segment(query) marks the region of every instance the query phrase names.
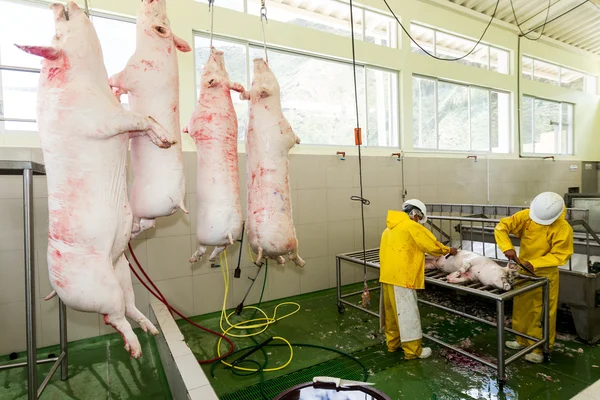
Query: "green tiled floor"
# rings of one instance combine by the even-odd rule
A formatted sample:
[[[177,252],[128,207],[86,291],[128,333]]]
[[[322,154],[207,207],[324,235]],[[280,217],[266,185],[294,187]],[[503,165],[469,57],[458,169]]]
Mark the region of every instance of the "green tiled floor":
[[[562,334],[549,363],[535,366],[521,359],[509,366],[507,371],[508,381],[503,393],[499,393],[494,372],[476,363],[456,357],[437,345],[429,343],[435,353],[429,360],[405,361],[401,353],[386,353],[382,335],[378,331],[378,320],[365,313],[348,308],[343,315],[338,314],[335,302],[335,291],[330,290],[286,299],[298,302],[302,307],[299,313],[274,325],[264,334],[258,337],[259,342],[270,336],[281,336],[291,341],[323,345],[350,353],[378,344],[371,350],[385,368],[369,367],[369,380],[393,399],[462,399],[569,399],[600,378],[600,346],[591,346],[578,342],[572,334]],[[495,359],[496,345],[495,332],[487,326],[447,314],[431,308],[420,306],[424,332],[432,332],[446,341],[464,346],[486,358]],[[210,381],[219,397],[259,383],[259,377],[238,377],[219,365]],[[303,349],[295,352],[292,364],[286,370],[266,374],[265,380],[273,379],[289,373],[334,358],[338,355],[315,349]],[[206,358],[212,355],[216,340],[181,321],[180,326],[189,345],[199,358]],[[282,365],[290,354],[286,348],[268,348],[273,365]],[[220,314],[215,313],[194,318],[197,322],[218,330]],[[264,304],[263,308],[270,316],[277,301]],[[250,345],[249,339],[234,339],[238,348]],[[563,331],[571,329],[569,321],[563,319],[559,325]],[[377,293],[372,293],[372,305],[378,304]],[[210,376],[210,367],[204,366],[205,373]],[[280,308],[281,315],[292,308]],[[471,308],[480,306],[470,303]],[[252,356],[259,361],[261,356]],[[458,300],[471,302],[471,299]],[[448,296],[442,296],[447,302]]]
[[[41,398],[45,400],[59,400],[71,399],[75,400],[110,399],[128,400],[139,399],[171,399],[170,392],[154,340],[139,329],[135,331],[142,345],[143,357],[137,360],[131,359],[123,347],[123,342],[119,334],[113,334],[91,339],[69,343],[69,380],[61,382],[59,373],[55,374]],[[0,371],[0,400],[27,399],[26,368],[17,368],[8,370]],[[57,346],[38,350],[38,358],[42,359],[53,353],[58,354]],[[38,365],[38,376],[40,384],[50,368],[51,364]],[[9,357],[0,357],[0,364],[7,362]],[[23,357],[14,361],[26,361]]]

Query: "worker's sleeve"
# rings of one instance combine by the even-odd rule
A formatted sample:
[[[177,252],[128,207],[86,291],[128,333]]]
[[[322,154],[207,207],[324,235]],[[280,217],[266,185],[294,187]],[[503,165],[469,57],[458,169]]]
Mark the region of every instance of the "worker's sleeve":
[[[494,234],[496,242],[498,246],[503,253],[509,250],[514,250],[514,247],[510,239],[509,234],[517,234],[524,222],[527,217],[523,211],[521,211],[509,217],[503,218],[500,221],[496,226],[494,230]]]
[[[559,230],[553,239],[551,250],[545,255],[538,258],[527,260],[536,268],[556,267],[565,265],[568,261],[574,252],[573,243],[573,231],[570,226],[566,226]]]
[[[421,251],[427,254],[435,256],[440,256],[448,254],[450,252],[450,248],[441,243],[437,241],[434,235],[426,228],[420,225],[416,224],[411,224],[409,231],[414,240]]]

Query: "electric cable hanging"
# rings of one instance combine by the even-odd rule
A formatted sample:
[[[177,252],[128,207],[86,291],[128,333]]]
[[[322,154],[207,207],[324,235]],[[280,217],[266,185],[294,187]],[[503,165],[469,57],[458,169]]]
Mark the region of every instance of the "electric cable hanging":
[[[369,200],[365,199],[363,193],[362,162],[362,156],[361,152],[362,142],[362,134],[360,126],[360,121],[356,67],[355,42],[353,11],[353,0],[349,0],[350,10],[351,35],[352,53],[353,76],[354,84],[354,91],[356,115],[356,127],[354,131],[355,139],[355,143],[358,149],[359,175],[360,196],[352,196],[351,200],[356,201],[360,201],[361,205],[362,242],[363,258],[363,270],[364,274],[363,279],[363,283],[362,304],[363,308],[367,308],[370,304],[370,295],[367,282],[367,266],[366,249],[365,226],[364,207],[370,204]]]
[[[386,0],[383,1],[397,22],[400,27],[413,43],[427,55],[435,59],[442,61],[459,61],[467,57],[475,51],[483,39],[487,32],[496,15],[499,6],[500,0],[497,0],[495,8],[493,13],[488,23],[481,36],[471,50],[463,56],[455,58],[445,58],[439,57],[429,52],[420,45],[410,34],[400,21]]]
[[[265,0],[261,0],[261,7],[260,11],[261,25],[262,30],[263,46],[265,54],[265,61],[268,65],[268,58],[266,41],[265,30],[265,23],[268,23],[267,14],[266,4]]]
[[[527,34],[525,34],[521,28],[522,24],[518,21],[514,6],[513,0],[510,0],[510,3],[515,23],[520,32],[520,36],[532,41],[536,41],[540,39],[543,35],[545,30],[546,25],[548,21],[551,5],[552,7],[551,0],[548,0],[547,14],[545,20],[545,22],[540,33],[538,37],[533,39],[528,37]]]
[[[210,15],[210,44],[209,48],[212,49],[213,47],[213,36],[214,16],[214,0],[209,0],[209,5],[208,3]]]

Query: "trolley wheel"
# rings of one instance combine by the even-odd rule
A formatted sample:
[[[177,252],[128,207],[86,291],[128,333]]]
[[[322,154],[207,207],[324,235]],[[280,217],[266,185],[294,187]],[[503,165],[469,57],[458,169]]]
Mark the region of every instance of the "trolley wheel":
[[[549,352],[545,352],[543,353],[544,361],[545,362],[549,362],[550,360],[550,354]]]
[[[345,311],[345,306],[342,304],[338,304],[338,312],[339,314],[343,314]]]

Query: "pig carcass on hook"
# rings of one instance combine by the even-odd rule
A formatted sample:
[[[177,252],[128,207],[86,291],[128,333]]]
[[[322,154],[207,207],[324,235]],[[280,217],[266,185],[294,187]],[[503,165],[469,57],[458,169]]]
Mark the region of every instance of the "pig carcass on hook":
[[[507,267],[502,267],[489,258],[469,251],[459,250],[456,256],[442,257],[437,257],[426,256],[426,270],[435,269],[448,273],[447,280],[450,283],[460,283],[478,281],[484,285],[491,286],[504,290],[511,290],[515,279],[518,275],[519,271],[519,267],[511,264]]]
[[[136,50],[123,71],[111,77],[109,81],[117,97],[128,92],[130,105],[132,111],[152,116],[172,134],[180,140],[167,151],[158,150],[146,137],[131,138],[131,164],[133,171],[133,184],[131,189],[130,200],[134,217],[133,226],[133,237],[146,230],[155,226],[155,218],[172,215],[179,209],[187,213],[184,203],[185,193],[185,181],[180,132],[179,107],[179,81],[177,51],[190,52],[192,48],[182,39],[173,34],[167,17],[166,0],[142,0],[137,20],[137,39]]]
[[[192,263],[199,261],[206,251],[206,246],[216,246],[210,257],[214,261],[223,250],[241,235],[243,222],[241,213],[237,147],[238,133],[237,117],[231,98],[231,89],[243,94],[245,90],[240,84],[230,82],[225,66],[223,52],[213,48],[202,73],[199,98],[197,106],[185,131],[194,139],[197,149],[197,225],[196,229],[198,248],[190,259]]]
[[[292,210],[290,186],[288,153],[293,146],[300,143],[300,139],[296,136],[282,112],[280,100],[280,88],[275,76],[264,59],[254,59],[254,75],[251,90],[242,94],[243,99],[250,100],[248,129],[246,145],[247,159],[247,211],[246,224],[250,246],[258,255],[257,264],[264,257],[275,259],[279,265],[285,264],[286,256],[298,266],[304,266],[305,262],[298,254],[298,243],[292,217]]]
[[[167,148],[176,142],[176,136],[164,129],[153,119],[123,109],[111,91],[99,40],[90,20],[75,2],[68,2],[68,10],[62,4],[52,4],[57,32],[50,47],[17,46],[26,52],[43,57],[38,90],[37,118],[42,149],[47,172],[49,223],[47,260],[51,285],[62,301],[72,309],[103,314],[105,323],[115,328],[123,337],[126,349],[135,359],[141,355],[141,346],[125,316],[132,318],[146,331],[159,334],[151,322],[136,308],[128,263],[123,252],[131,236],[132,215],[127,195],[126,178],[126,161],[130,136],[146,136],[156,147]]]

